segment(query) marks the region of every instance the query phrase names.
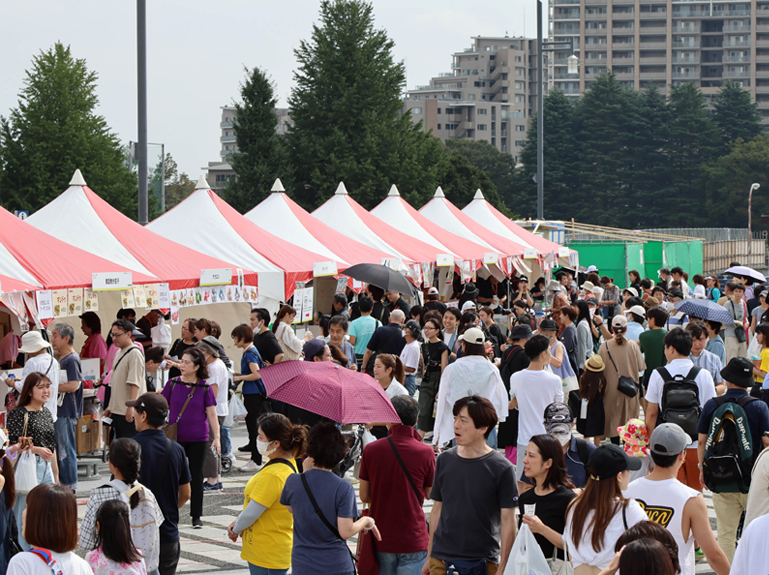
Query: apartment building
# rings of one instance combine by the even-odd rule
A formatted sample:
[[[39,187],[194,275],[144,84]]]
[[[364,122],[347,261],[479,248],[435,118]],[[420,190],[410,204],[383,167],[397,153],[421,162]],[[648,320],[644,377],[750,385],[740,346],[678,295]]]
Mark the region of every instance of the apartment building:
[[[472,38],[472,46],[452,55],[451,72],[442,73],[431,79],[429,84],[408,91],[404,103],[404,110],[411,110],[413,122],[422,121],[425,131],[430,131],[442,140],[453,138],[488,142],[501,151],[512,154],[517,160],[526,137],[526,131],[529,119],[536,109],[536,40],[519,37],[479,37]]]
[[[665,93],[668,86],[693,82],[711,99],[725,79],[731,79],[741,84],[758,103],[762,115],[769,123],[769,0],[714,1],[658,0],[549,0],[549,35],[555,40],[572,40],[580,65],[578,74],[567,74],[567,52],[557,52],[551,63],[551,86],[561,88],[567,95],[580,96],[599,73],[612,69],[619,81],[637,89],[655,86]]]

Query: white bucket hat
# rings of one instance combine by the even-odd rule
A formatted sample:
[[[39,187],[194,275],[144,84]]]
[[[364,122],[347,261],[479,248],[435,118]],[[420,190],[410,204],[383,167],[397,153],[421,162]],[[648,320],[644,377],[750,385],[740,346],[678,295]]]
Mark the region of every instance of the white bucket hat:
[[[19,348],[19,352],[24,353],[33,353],[45,348],[50,348],[51,344],[45,341],[39,331],[30,331],[21,336],[21,347]]]

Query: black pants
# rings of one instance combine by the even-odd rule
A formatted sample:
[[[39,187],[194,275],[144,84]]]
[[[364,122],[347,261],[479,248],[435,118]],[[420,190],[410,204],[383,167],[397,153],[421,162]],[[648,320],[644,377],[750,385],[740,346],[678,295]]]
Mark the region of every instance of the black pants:
[[[123,438],[133,438],[137,433],[133,422],[127,422],[124,415],[111,414],[112,422],[111,426],[114,439]]]
[[[160,548],[159,565],[158,569],[161,575],[175,575],[180,557],[180,541],[174,542],[160,542]]]
[[[261,465],[263,459],[256,449],[256,443],[258,432],[258,419],[261,415],[270,411],[270,402],[261,394],[258,393],[254,394],[242,394],[244,405],[247,410],[246,423],[249,439],[249,445],[251,449],[251,458],[257,465]]]
[[[203,499],[204,495],[203,488],[203,472],[207,442],[178,442],[184,449],[188,459],[191,476],[191,498],[190,502],[191,510],[191,518],[196,519],[201,517],[203,512]]]

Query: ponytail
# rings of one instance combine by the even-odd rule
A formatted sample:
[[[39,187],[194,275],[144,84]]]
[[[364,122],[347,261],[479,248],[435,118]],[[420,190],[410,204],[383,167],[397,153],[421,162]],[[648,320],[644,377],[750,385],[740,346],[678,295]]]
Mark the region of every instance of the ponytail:
[[[627,341],[625,337],[625,333],[626,329],[624,328],[614,327],[614,340],[617,345],[623,345]]]
[[[402,385],[405,383],[405,370],[402,362],[398,356],[390,354],[378,354],[376,357],[386,369],[392,369],[392,378],[397,381]]]
[[[109,461],[121,474],[124,482],[128,485],[133,487],[138,480],[141,461],[141,447],[139,443],[132,439],[128,438],[120,438],[111,442],[109,452]],[[130,505],[131,509],[135,509],[140,500],[139,488],[130,495]]]
[[[306,426],[298,425],[293,425],[289,419],[284,415],[279,413],[268,413],[259,417],[257,424],[262,433],[271,441],[278,441],[282,450],[291,453],[296,458],[305,453],[308,433]]]

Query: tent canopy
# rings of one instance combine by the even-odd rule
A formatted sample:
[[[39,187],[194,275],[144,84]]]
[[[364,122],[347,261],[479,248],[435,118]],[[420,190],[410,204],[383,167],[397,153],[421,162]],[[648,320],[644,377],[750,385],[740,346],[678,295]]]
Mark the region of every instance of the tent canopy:
[[[391,253],[395,256],[405,261],[424,262],[435,262],[438,253],[445,253],[439,251],[432,245],[424,242],[391,226],[370,213],[349,196],[343,182],[340,182],[335,194],[321,206],[314,211],[312,215],[329,226],[344,223],[339,226],[339,231],[346,236],[357,241],[386,253]]]
[[[294,245],[299,246],[321,255],[327,260],[344,262],[345,266],[360,263],[380,263],[383,258],[395,258],[393,251],[388,253],[351,239],[335,229],[348,225],[346,221],[337,219],[334,226],[326,224],[303,209],[286,194],[281,181],[277,179],[272,189],[273,193],[245,215],[247,219],[280,238]]]
[[[309,281],[312,277],[313,263],[327,261],[325,257],[293,245],[264,230],[240,214],[211,190],[205,179],[201,177],[194,192],[177,206],[148,225],[151,230],[171,240],[182,242],[196,250],[214,257],[225,257],[235,262],[239,266],[258,272],[260,297],[264,296],[282,302],[293,294],[297,281]]]
[[[371,213],[401,231],[428,243],[443,251],[439,253],[452,254],[458,259],[476,262],[483,259],[484,254],[490,251],[488,247],[469,240],[446,230],[437,225],[421,214],[406,202],[400,195],[396,186],[392,185],[387,197],[371,211]]]
[[[30,224],[74,246],[119,264],[133,271],[153,276],[169,284],[170,289],[180,289],[198,286],[200,282],[201,270],[229,268],[233,269],[233,280],[238,281],[235,265],[201,253],[159,235],[135,222],[121,213],[88,188],[79,170],[76,170],[68,189],[55,199],[28,218]],[[256,273],[249,271],[244,271],[246,281],[252,285],[257,281]]]

